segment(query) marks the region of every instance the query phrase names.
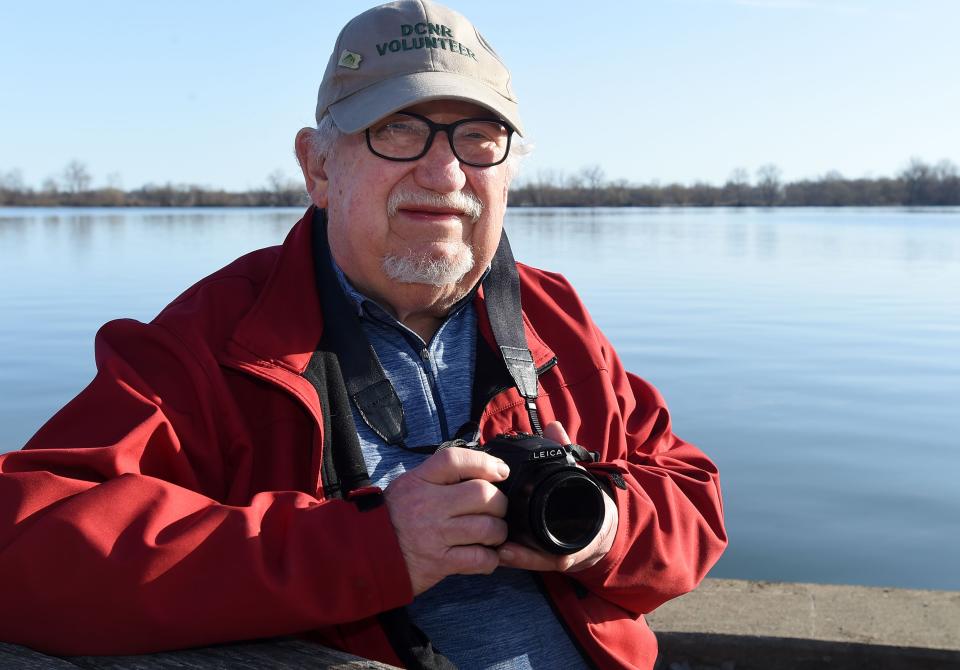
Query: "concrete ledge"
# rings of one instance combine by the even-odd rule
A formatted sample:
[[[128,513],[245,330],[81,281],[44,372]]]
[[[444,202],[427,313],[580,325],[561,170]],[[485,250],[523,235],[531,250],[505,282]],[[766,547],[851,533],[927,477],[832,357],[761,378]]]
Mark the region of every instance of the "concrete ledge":
[[[960,652],[928,649],[782,638],[745,637],[690,633],[659,633],[660,652],[656,668],[660,670],[819,670],[824,668],[834,670],[859,669],[882,670],[957,670],[960,666]]]
[[[647,617],[661,644],[659,667],[672,670],[697,670],[701,668],[781,668],[786,669],[829,668],[960,669],[960,592],[912,590],[829,585],[708,579],[694,592],[666,604]]]

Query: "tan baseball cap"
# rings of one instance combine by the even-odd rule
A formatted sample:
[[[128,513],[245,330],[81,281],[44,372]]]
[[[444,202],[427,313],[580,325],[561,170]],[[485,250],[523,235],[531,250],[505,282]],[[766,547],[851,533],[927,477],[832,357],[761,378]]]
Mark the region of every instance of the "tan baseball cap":
[[[511,88],[509,70],[475,27],[461,14],[429,0],[399,0],[372,8],[351,20],[340,32],[319,88],[316,116],[318,122],[328,112],[340,131],[350,134],[358,132],[392,113],[418,103],[440,99],[464,100],[486,107],[511,125],[519,134],[523,134],[516,98]]]

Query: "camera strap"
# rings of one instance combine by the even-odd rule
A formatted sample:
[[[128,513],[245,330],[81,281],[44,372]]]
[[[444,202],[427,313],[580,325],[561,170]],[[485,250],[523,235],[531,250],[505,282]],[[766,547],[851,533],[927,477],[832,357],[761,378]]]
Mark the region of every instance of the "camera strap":
[[[502,231],[498,248],[492,261],[491,270],[482,283],[486,307],[494,337],[508,371],[525,404],[532,430],[540,437],[543,433],[536,404],[538,392],[538,377],[532,354],[527,344],[522,316],[519,275],[506,233]]]
[[[344,294],[334,268],[328,242],[326,211],[317,208],[314,215],[313,248],[316,281],[323,312],[325,343],[337,356],[348,395],[364,422],[389,445],[432,454],[436,446],[407,448],[403,441],[407,434],[402,404],[364,332],[357,312]],[[537,392],[537,374],[532,355],[527,345],[522,317],[519,276],[506,233],[503,232],[489,272],[482,282],[487,312],[495,340],[511,378],[523,399],[533,431],[538,435],[543,435],[536,404]]]

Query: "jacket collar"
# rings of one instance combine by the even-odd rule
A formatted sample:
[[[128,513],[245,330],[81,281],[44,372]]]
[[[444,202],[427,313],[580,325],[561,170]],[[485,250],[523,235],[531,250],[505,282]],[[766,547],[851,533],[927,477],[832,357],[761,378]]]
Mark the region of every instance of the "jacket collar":
[[[288,234],[265,284],[253,306],[239,322],[228,345],[227,353],[247,362],[284,368],[299,375],[305,369],[319,342],[323,327],[322,310],[316,293],[311,245],[313,212],[315,208],[311,206]]]
[[[312,223],[315,207],[311,206],[286,237],[274,266],[257,300],[238,324],[227,347],[229,357],[261,366],[282,368],[299,375],[305,370],[319,342],[323,329],[323,316],[316,289],[314,264],[312,254]],[[555,355],[536,332],[524,312],[523,319],[528,345],[538,368]],[[474,298],[480,332],[493,349],[497,350],[486,309],[481,285]],[[521,271],[521,287],[525,286]]]

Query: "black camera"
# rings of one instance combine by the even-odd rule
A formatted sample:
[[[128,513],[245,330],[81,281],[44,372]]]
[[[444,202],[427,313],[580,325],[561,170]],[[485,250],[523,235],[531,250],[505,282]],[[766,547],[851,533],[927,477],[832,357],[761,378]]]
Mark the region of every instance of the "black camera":
[[[592,475],[578,466],[569,448],[549,439],[527,434],[501,434],[477,448],[505,461],[510,469],[509,478],[495,485],[508,497],[507,524],[510,539],[534,548],[561,555],[573,553],[589,545],[601,528],[604,520],[605,506],[602,489]]]

